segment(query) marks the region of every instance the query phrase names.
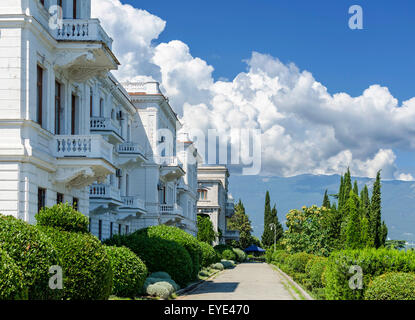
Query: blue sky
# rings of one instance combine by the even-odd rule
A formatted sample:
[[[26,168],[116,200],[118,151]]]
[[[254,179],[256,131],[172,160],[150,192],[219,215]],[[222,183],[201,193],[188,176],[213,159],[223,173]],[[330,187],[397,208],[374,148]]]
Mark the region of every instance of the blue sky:
[[[122,4],[130,4],[137,8],[143,9],[164,20],[167,24],[159,38],[154,41],[154,46],[174,40],[179,40],[187,44],[193,57],[199,57],[215,68],[212,78],[233,80],[239,73],[247,70],[246,60],[250,59],[253,51],[272,56],[279,59],[284,63],[294,62],[301,70],[309,70],[316,80],[324,85],[330,93],[345,92],[355,97],[360,96],[365,89],[372,85],[377,84],[388,88],[392,96],[398,99],[400,103],[415,96],[413,76],[415,65],[415,43],[414,39],[415,25],[415,2],[411,0],[388,1],[384,0],[289,0],[234,0],[218,1],[178,0],[180,1],[162,0],[155,1],[121,0]],[[394,147],[393,151],[396,156],[395,164],[403,172],[410,173],[415,176],[414,152],[410,150],[400,150]],[[363,6],[364,30],[352,30],[348,28],[349,7],[356,4]],[[383,149],[382,142],[375,146]],[[377,119],[367,119],[368,123]]]

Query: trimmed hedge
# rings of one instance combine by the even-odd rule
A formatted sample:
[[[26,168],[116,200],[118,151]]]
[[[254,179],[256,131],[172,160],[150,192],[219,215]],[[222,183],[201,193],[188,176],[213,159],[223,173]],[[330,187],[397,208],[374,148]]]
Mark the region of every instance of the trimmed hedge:
[[[414,274],[398,272],[394,272],[390,273],[387,273],[377,277],[370,283],[365,293],[365,300],[415,300],[415,276]]]
[[[150,238],[159,238],[170,241],[174,241],[184,247],[188,252],[192,260],[192,279],[196,279],[199,271],[201,269],[200,262],[202,258],[202,250],[197,239],[191,235],[184,231],[176,227],[169,226],[163,225],[158,225],[138,230],[132,234],[140,236],[144,236]]]
[[[236,260],[236,255],[233,251],[233,249],[231,246],[224,244],[219,244],[221,245],[216,245],[214,248],[216,252],[217,252],[221,259],[228,260]]]
[[[206,267],[210,266],[210,265],[220,261],[220,258],[219,258],[217,253],[213,248],[212,246],[204,242],[199,242],[202,252],[201,265],[202,267]]]
[[[291,255],[285,259],[285,263],[286,263],[288,268],[292,270],[296,273],[305,273],[306,266],[307,264],[314,256],[310,254],[304,252],[301,252]]]
[[[89,222],[88,218],[81,213],[75,210],[70,204],[66,203],[65,204],[61,203],[53,206],[54,207],[47,207],[43,208],[40,212],[35,215],[37,221],[37,225],[47,227],[51,227],[56,228],[63,231],[78,232],[88,232],[88,228]]]
[[[276,250],[272,255],[272,261],[274,261],[278,264],[285,264],[287,259],[290,257],[290,253],[289,255],[285,250]]]
[[[223,264],[219,262],[220,263],[216,263],[212,265],[211,266],[212,269],[219,270],[221,271],[225,269],[224,265]]]
[[[63,270],[63,288],[64,298],[72,300],[105,300],[110,296],[112,289],[112,272],[111,263],[104,247],[98,239],[90,234],[61,231],[54,228],[41,227],[37,227],[48,236],[55,246],[61,260],[61,266]]]
[[[27,299],[27,288],[23,286],[24,280],[23,275],[19,268],[11,257],[7,253],[5,250],[0,249],[0,300],[23,300]]]
[[[409,251],[401,251],[390,249],[364,249],[362,250],[346,250],[335,252],[330,255],[325,272],[326,290],[326,295],[327,299],[340,300],[358,300],[363,299],[365,290],[374,278],[388,272],[415,272],[415,252]],[[362,268],[363,276],[363,289],[353,290],[349,288],[349,280],[354,275],[349,272],[351,266],[358,266]]]
[[[134,232],[134,233],[109,239],[104,242],[107,245],[124,245],[138,255],[147,267],[150,273],[162,271],[167,272],[180,286],[184,286],[193,279],[192,260],[187,250],[175,241],[167,240],[157,237],[149,237],[148,232]]]
[[[49,238],[45,236],[42,232],[27,223],[13,217],[0,215],[0,246],[14,261],[23,274],[23,284],[28,290],[28,298],[36,300],[51,300],[56,299],[58,300],[62,298],[62,290],[52,290],[49,286],[49,278],[53,275],[49,273],[50,267],[61,264],[57,251]]]
[[[144,263],[140,260],[138,256],[126,247],[105,246],[106,251],[111,263],[113,274],[113,286],[112,293],[117,296],[122,297],[133,297],[141,293],[144,282],[147,276],[147,269]]]
[[[235,253],[236,257],[236,261],[240,262],[244,262],[247,258],[247,257],[246,253],[242,250],[238,248],[233,248],[233,252]]]

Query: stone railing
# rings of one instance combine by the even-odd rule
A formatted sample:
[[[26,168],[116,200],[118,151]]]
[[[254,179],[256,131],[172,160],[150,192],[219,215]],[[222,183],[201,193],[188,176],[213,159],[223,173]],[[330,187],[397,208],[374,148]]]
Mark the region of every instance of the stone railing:
[[[120,154],[140,154],[144,155],[144,152],[140,145],[136,143],[128,142],[126,143],[118,144],[117,147],[117,152]]]
[[[130,208],[137,208],[145,210],[145,204],[144,200],[140,199],[135,196],[122,196],[121,199],[125,207]]]
[[[112,119],[108,118],[100,117],[91,117],[90,122],[90,130],[93,131],[112,131],[121,136],[121,132],[120,128],[116,127],[113,122]]]
[[[120,190],[117,188],[111,185],[107,184],[94,184],[90,186],[90,198],[114,199],[118,201],[121,202]]]
[[[93,158],[102,158],[112,163],[113,146],[98,135],[59,135],[54,137],[53,143],[52,150],[55,157],[60,158],[78,157]]]
[[[56,39],[57,40],[88,41],[100,41],[106,44],[110,50],[112,48],[112,44],[113,40],[109,37],[103,29],[98,19],[63,19],[62,24],[57,27],[53,32]]]
[[[177,157],[173,156],[154,156],[154,160],[157,164],[165,166],[178,166],[182,167],[182,164]]]
[[[159,208],[161,214],[170,215],[183,215],[183,209],[179,206],[177,204],[171,205],[164,204],[161,204],[160,203]]]

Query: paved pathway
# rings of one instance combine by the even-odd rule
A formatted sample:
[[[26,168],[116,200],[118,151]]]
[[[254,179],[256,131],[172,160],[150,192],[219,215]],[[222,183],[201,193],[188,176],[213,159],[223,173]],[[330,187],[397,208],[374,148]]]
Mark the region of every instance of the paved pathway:
[[[237,265],[234,269],[226,270],[218,274],[214,279],[207,281],[186,295],[176,298],[180,300],[290,300],[299,299],[299,297],[292,288],[287,279],[269,265],[265,263],[245,263]]]

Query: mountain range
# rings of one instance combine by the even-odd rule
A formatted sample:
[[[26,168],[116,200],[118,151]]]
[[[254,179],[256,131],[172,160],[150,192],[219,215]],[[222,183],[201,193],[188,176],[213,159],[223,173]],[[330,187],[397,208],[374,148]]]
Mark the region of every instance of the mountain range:
[[[340,182],[340,175],[301,175],[287,178],[275,177],[231,175],[229,185],[229,189],[236,202],[241,199],[250,218],[254,230],[253,234],[260,239],[263,231],[263,219],[265,196],[266,191],[270,191],[271,205],[276,204],[280,223],[285,227],[285,215],[292,209],[299,209],[303,206],[317,205],[321,206],[325,190],[330,194],[337,194]],[[389,231],[388,238],[396,240],[406,240],[410,242],[415,242],[415,182],[391,180],[382,180],[382,218],[386,223]],[[358,182],[360,191],[366,183],[371,194],[374,179],[364,178],[352,178]],[[332,201],[336,200],[331,196]]]

